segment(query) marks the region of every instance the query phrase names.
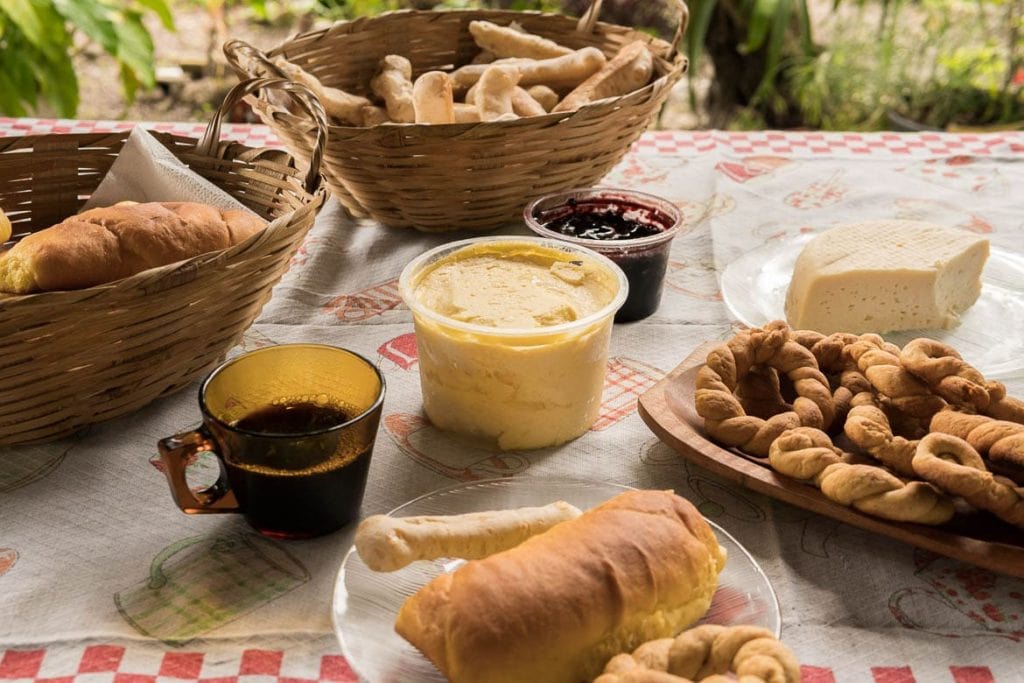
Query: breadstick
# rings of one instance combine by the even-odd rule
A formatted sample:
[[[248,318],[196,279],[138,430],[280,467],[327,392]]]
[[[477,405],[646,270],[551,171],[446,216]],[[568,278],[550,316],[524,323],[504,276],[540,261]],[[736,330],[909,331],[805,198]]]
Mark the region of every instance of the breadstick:
[[[392,121],[387,112],[384,108],[374,105],[369,105],[362,108],[361,112],[363,123],[362,125],[368,127],[390,122]]]
[[[320,101],[326,113],[331,117],[347,123],[359,126],[363,125],[362,108],[372,104],[369,100],[363,97],[351,94],[339,89],[325,86],[318,78],[296,65],[281,57],[276,57],[273,62],[288,78],[301,84],[312,90]]]
[[[4,212],[0,209],[0,245],[10,239],[12,235],[12,225],[9,219]]]
[[[552,89],[544,85],[537,85],[527,88],[527,91],[533,99],[537,101],[544,109],[545,111],[550,112],[557,104],[559,100],[559,95]]]
[[[607,61],[602,52],[595,47],[587,47],[567,55],[541,60],[517,59],[501,59],[490,65],[466,65],[451,73],[454,89],[460,93],[472,87],[489,67],[495,65],[514,66],[519,70],[521,77],[518,85],[525,87],[541,84],[556,90],[570,90],[575,88],[604,67]]]
[[[591,76],[568,95],[552,111],[571,111],[591,102],[603,99],[627,94],[642,87],[648,83],[653,73],[653,56],[643,41],[634,41],[620,49],[617,55],[598,72]]]
[[[500,26],[489,21],[472,21],[469,25],[469,30],[476,44],[483,50],[491,53],[499,58],[517,58],[544,59],[571,54],[572,50],[547,39],[513,28]]]
[[[517,86],[513,89],[511,97],[512,110],[517,116],[524,117],[543,115],[547,113],[545,109],[538,101],[533,98],[527,90]]]
[[[453,93],[451,81],[447,73],[437,71],[433,71],[422,74],[413,85],[413,97],[416,123],[438,124],[451,123],[455,122]]]
[[[470,123],[481,121],[479,111],[475,105],[466,103],[454,103],[454,115],[456,123]]]
[[[451,557],[467,559],[480,559],[516,546],[530,537],[541,533],[561,522],[578,517],[582,511],[567,503],[560,501],[545,506],[473,513],[449,516],[427,516],[396,518],[383,515],[375,515],[367,518],[357,528],[354,545],[360,557],[372,571],[395,571],[415,561]]]
[[[371,81],[371,91],[385,102],[387,113],[391,120],[397,123],[411,123],[415,121],[415,113],[413,99],[412,67],[410,61],[404,57],[397,55],[387,55],[381,61],[379,72]]]
[[[479,80],[482,75],[489,67],[497,65],[505,66],[531,63],[535,60],[513,59],[502,59],[489,63],[478,63],[466,65],[457,69],[450,74],[452,82],[453,90],[458,93],[463,93],[469,91]]]
[[[477,54],[470,62],[470,64],[489,64],[495,61],[497,58],[494,54],[490,52],[485,50]]]
[[[473,101],[479,113],[481,121],[492,121],[506,115],[513,114],[513,94],[520,76],[513,67],[492,66],[486,70],[476,87]]]
[[[608,61],[603,53],[595,47],[586,47],[571,54],[546,60],[532,61],[516,65],[521,73],[520,85],[524,87],[541,84],[556,90],[574,88],[602,69]]]

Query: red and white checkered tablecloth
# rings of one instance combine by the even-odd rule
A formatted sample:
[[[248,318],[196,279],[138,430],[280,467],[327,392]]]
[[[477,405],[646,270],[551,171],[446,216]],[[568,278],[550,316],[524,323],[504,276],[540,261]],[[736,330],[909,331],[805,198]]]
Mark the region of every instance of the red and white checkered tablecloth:
[[[858,215],[929,219],[989,234],[1002,247],[1021,249],[1024,234],[1024,133],[986,134],[655,131],[644,134],[604,183],[646,190],[667,197],[683,209],[687,227],[673,245],[662,308],[644,323],[615,327],[601,414],[589,433],[569,445],[536,453],[491,453],[450,440],[421,417],[416,347],[408,310],[397,295],[397,275],[404,263],[443,237],[384,230],[367,222],[355,225],[330,206],[304,244],[262,315],[240,344],[244,351],[288,341],[324,342],[350,348],[377,360],[388,381],[388,395],[363,512],[380,512],[442,486],[500,475],[581,476],[637,486],[674,488],[737,538],[761,564],[780,596],[784,638],[798,653],[805,683],[1011,683],[1024,681],[1024,583],[929,554],[769,501],[682,462],[650,433],[635,414],[635,399],[699,343],[730,333],[717,277],[721,264],[751,248]],[[198,416],[191,390],[162,400],[132,415],[55,444],[0,451],[0,683],[349,683],[357,680],[330,628],[329,607],[335,574],[349,540],[344,532],[316,541],[277,545],[254,537],[242,522],[186,517],[173,508],[162,474],[149,462],[157,439],[191,426]],[[180,586],[189,602],[163,610],[146,579],[161,557],[168,575],[183,580],[187,562],[218,571],[211,545],[225,540],[249,546],[254,568],[230,567],[254,587],[235,611],[219,611],[209,594]],[[0,136],[95,133],[129,129],[132,122],[0,118]],[[266,125],[224,125],[222,136],[256,147],[280,145]],[[199,138],[204,123],[151,123],[146,128]],[[278,584],[259,584],[268,568],[281,571]],[[131,486],[141,501],[117,499],[124,486]],[[119,515],[125,527],[108,528],[104,515]],[[119,500],[103,515],[88,504]],[[200,459],[197,472],[217,465]]]
[[[699,153],[719,149],[735,155],[826,155],[847,154],[857,156],[885,155],[902,156],[933,156],[1018,154],[1024,152],[1024,133],[978,134],[932,133],[911,134],[888,132],[874,133],[761,131],[751,132],[709,131],[652,131],[644,134],[635,144],[633,151],[650,154],[675,155]],[[62,119],[0,118],[0,136],[105,132],[129,129],[138,124],[150,129],[185,136],[200,137],[206,128],[206,123],[186,122],[139,123],[123,121],[87,121]],[[222,136],[255,147],[281,145],[269,127],[262,125],[238,124],[223,124]]]

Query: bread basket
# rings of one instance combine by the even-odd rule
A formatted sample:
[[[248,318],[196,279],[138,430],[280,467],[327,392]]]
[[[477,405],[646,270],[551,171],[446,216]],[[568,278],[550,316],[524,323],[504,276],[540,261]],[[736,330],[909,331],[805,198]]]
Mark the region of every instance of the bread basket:
[[[210,369],[239,340],[261,310],[311,226],[327,194],[320,186],[319,163],[326,117],[304,88],[284,81],[263,79],[239,83],[228,95],[200,140],[153,132],[181,161],[271,222],[269,227],[240,245],[143,272],[120,281],[87,289],[0,297],[0,445],[45,441],[67,435],[85,426],[129,413],[158,397],[180,389]],[[0,205],[12,220],[15,238],[43,229],[77,212],[108,170],[130,132],[0,138]],[[221,118],[246,95],[265,88],[278,88],[294,93],[316,123],[309,168],[299,170],[290,155],[280,150],[256,149],[219,140]]]
[[[468,33],[468,22],[481,19],[504,25],[516,22],[525,29],[575,49],[594,45],[611,58],[623,44],[639,39],[648,43],[655,56],[655,78],[651,84],[624,96],[602,100],[573,111],[499,122],[435,125],[387,124],[370,127],[330,125],[323,164],[325,177],[334,196],[354,215],[370,217],[388,226],[409,226],[432,232],[466,229],[485,230],[520,219],[523,205],[549,192],[594,185],[621,159],[635,139],[647,128],[688,64],[677,47],[687,25],[688,11],[682,0],[674,0],[680,21],[672,44],[636,30],[596,21],[602,2],[596,0],[579,21],[561,15],[495,10],[401,11],[334,24],[326,29],[303,33],[263,54],[241,41],[231,41],[223,47],[230,63],[241,78],[280,73],[266,58],[282,55],[319,78],[325,85],[364,95],[382,56],[399,53],[411,60],[415,76],[425,71],[467,64],[479,50]],[[313,122],[262,96],[253,108],[297,157],[308,159],[316,133]]]

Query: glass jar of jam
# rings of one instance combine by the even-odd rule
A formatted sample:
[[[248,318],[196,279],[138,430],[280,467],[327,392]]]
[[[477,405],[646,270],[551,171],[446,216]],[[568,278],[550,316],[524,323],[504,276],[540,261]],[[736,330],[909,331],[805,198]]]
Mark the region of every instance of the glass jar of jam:
[[[655,312],[660,304],[672,240],[681,226],[681,211],[666,199],[643,193],[622,189],[596,188],[573,190],[547,195],[529,204],[524,211],[524,218],[528,227],[542,237],[557,239],[593,250],[609,258],[625,272],[629,283],[629,296],[615,318],[616,323],[643,319]]]

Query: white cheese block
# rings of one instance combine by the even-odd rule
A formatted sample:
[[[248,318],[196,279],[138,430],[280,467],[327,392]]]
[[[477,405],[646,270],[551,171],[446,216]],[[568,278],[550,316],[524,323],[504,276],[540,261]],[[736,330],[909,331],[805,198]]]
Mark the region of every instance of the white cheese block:
[[[828,334],[835,332],[863,333],[918,329],[950,328],[958,323],[960,314],[976,301],[981,291],[981,274],[989,253],[989,241],[975,234],[917,221],[882,220],[841,226],[822,233],[811,240],[799,255],[787,293],[785,309],[788,322],[795,329],[809,329]]]

